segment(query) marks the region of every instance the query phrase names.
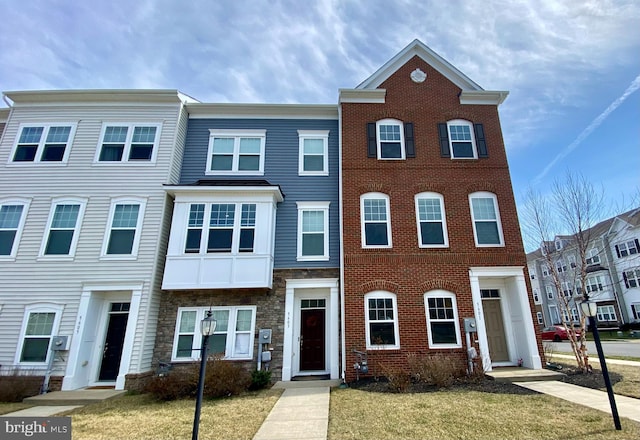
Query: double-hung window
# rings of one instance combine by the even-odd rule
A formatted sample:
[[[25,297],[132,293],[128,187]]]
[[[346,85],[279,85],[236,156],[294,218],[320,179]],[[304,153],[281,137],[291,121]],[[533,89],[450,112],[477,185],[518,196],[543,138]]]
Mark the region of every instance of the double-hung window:
[[[329,225],[328,218],[330,202],[297,202],[298,212],[297,258],[299,261],[306,260],[329,260],[329,235],[328,231]]]
[[[533,298],[535,303],[538,304],[541,302],[540,299],[539,293],[538,289],[534,288],[533,291]]]
[[[477,192],[469,195],[474,235],[476,246],[481,247],[492,247],[504,245],[503,236],[497,201],[495,194],[484,192]]]
[[[564,296],[566,297],[570,297],[572,294],[572,286],[570,282],[568,281],[562,281],[561,284]]]
[[[636,269],[631,269],[623,272],[623,277],[625,284],[626,288],[635,288],[640,287],[640,268],[634,268]]]
[[[597,317],[598,321],[617,321],[617,316],[613,305],[606,305],[602,306],[597,306]]]
[[[112,202],[109,218],[110,219],[105,237],[105,246],[103,250],[103,255],[118,257],[129,256],[136,256],[140,237],[140,231],[146,203],[144,199],[117,199]]]
[[[14,258],[16,254],[21,235],[30,201],[29,199],[6,199],[0,200],[0,259],[7,258]]]
[[[587,253],[586,263],[589,265],[598,264],[600,263],[599,250],[599,249],[595,247],[588,250]]]
[[[444,201],[442,195],[436,193],[426,192],[415,195],[418,230],[419,247],[423,248],[440,247],[448,247],[448,239],[444,206]]]
[[[398,329],[398,319],[396,295],[390,292],[377,291],[366,294],[364,298],[365,304],[365,315],[366,349],[396,349],[400,348]]]
[[[574,308],[571,308],[571,317],[572,321],[576,322],[580,320],[577,308],[576,307],[572,307]]]
[[[449,137],[449,142],[451,158],[458,159],[474,159],[478,157],[474,136],[474,131],[473,126],[470,122],[462,120],[453,120],[447,122],[447,126]]]
[[[186,236],[185,253],[232,253],[253,252],[256,222],[256,204],[212,203],[208,204],[200,203],[190,204]]]
[[[209,352],[213,354],[222,354],[225,359],[242,359],[247,360],[253,358],[253,352],[256,311],[256,306],[238,306],[234,307],[211,307],[213,317],[216,321],[216,329],[210,340]],[[185,307],[178,309],[172,356],[172,360],[176,361],[185,360],[194,360],[199,358],[202,338],[199,328],[199,323],[205,317],[209,307]]]
[[[634,239],[619,243],[615,247],[617,254],[618,258],[624,257],[637,254],[640,252],[640,245],[638,239]]]
[[[392,119],[385,119],[376,122],[377,139],[378,159],[405,159],[404,130],[402,122]]]
[[[11,157],[12,163],[31,163],[35,162],[52,163],[66,163],[69,155],[70,146],[76,127],[76,123],[53,123],[55,124],[27,125],[21,127],[20,133]]]
[[[545,288],[546,293],[548,300],[553,300],[553,287],[550,285],[546,285]]]
[[[137,163],[154,162],[157,153],[161,124],[130,124],[110,123],[103,126],[101,141],[98,150],[96,161],[100,163],[121,162]]]
[[[549,276],[550,272],[549,270],[549,266],[545,263],[544,262],[541,266],[541,270],[542,270],[543,277],[545,277]]]
[[[392,246],[391,237],[391,228],[389,198],[387,195],[380,193],[368,193],[362,195],[360,199],[361,217],[361,225],[362,247],[369,248],[388,248]]]
[[[42,247],[41,254],[47,256],[74,256],[80,229],[86,203],[86,199],[55,199],[52,205],[48,223],[48,227]]]
[[[63,308],[58,305],[39,304],[35,305],[30,305],[26,307],[21,334],[20,345],[16,353],[15,364],[46,364],[49,354],[49,349],[51,342],[51,338],[57,333],[59,325],[60,317]]]
[[[456,298],[453,293],[439,290],[429,292],[424,295],[425,304],[429,346],[431,348],[457,348],[461,347],[460,333],[456,302]]]
[[[560,259],[561,260],[556,261],[556,268],[558,273],[561,273],[566,271],[567,267],[565,263],[564,264],[564,260]]]
[[[299,175],[304,176],[326,176],[329,174],[328,169],[328,142],[329,130],[298,130],[299,140]]]
[[[602,291],[604,290],[604,277],[601,275],[592,275],[586,278],[586,289],[588,293],[592,293]]]
[[[263,175],[264,169],[266,130],[229,130],[211,129],[210,134],[206,174],[210,175],[233,174],[256,175]]]

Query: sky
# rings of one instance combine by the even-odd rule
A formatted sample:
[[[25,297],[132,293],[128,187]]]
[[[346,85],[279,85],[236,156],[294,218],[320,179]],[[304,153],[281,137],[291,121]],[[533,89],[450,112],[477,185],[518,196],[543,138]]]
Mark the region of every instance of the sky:
[[[0,34],[0,91],[47,89],[123,89],[144,88],[177,89],[203,102],[336,104],[339,88],[354,88],[416,38],[423,42],[486,90],[508,90],[510,94],[499,110],[516,200],[520,206],[529,187],[548,195],[552,181],[560,179],[569,171],[584,174],[603,192],[615,211],[640,205],[640,34],[640,1],[634,0],[283,0],[4,0],[3,5],[3,30]]]

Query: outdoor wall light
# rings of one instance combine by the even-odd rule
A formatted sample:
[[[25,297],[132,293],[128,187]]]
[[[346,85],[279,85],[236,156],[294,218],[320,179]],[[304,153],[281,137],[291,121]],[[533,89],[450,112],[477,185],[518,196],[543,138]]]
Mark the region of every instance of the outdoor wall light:
[[[195,411],[192,435],[192,440],[197,440],[198,438],[200,415],[202,403],[204,384],[207,357],[208,340],[211,335],[215,332],[217,321],[213,318],[211,310],[208,310],[205,318],[201,322],[201,333],[203,337],[201,352],[201,363],[199,376]]]

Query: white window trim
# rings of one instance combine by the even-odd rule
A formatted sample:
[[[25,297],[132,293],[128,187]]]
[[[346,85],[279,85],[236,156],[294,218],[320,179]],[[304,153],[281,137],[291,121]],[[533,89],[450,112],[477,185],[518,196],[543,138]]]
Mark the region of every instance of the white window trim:
[[[200,359],[200,349],[202,345],[202,335],[200,331],[200,321],[205,318],[207,310],[218,311],[229,311],[229,318],[227,332],[227,338],[224,359],[233,360],[253,360],[255,337],[256,314],[257,306],[249,306],[207,307],[179,307],[177,311],[172,350],[172,362],[192,362]],[[196,320],[192,345],[192,357],[176,357],[178,343],[180,320],[181,314],[185,311],[196,311]],[[252,318],[249,342],[249,356],[233,356],[233,351],[235,343],[237,312],[240,310],[251,310],[252,314]],[[218,333],[217,330],[214,334]]]
[[[533,296],[534,302],[535,304],[539,304],[541,303],[540,298],[540,294],[538,289],[534,288],[533,291]]]
[[[637,248],[634,239],[631,239],[618,243],[618,249],[620,256],[619,258],[630,257],[628,256],[640,254],[640,249]],[[632,253],[631,250],[636,250]],[[623,253],[627,253],[624,256]],[[624,245],[624,250],[623,248]]]
[[[63,305],[48,303],[33,303],[25,306],[19,340],[15,355],[14,364],[24,366],[47,366],[51,355],[51,351],[50,346],[52,337],[58,335],[61,318],[62,313],[64,309]],[[53,322],[50,338],[49,347],[45,362],[22,362],[21,357],[24,345],[28,320],[31,313],[55,313],[54,324]]]
[[[297,241],[297,261],[325,261],[329,260],[329,208],[330,202],[297,202],[298,216]],[[324,229],[324,255],[305,256],[302,254],[303,228],[303,211],[323,211]]]
[[[301,176],[329,176],[328,161],[328,144],[329,130],[298,130],[299,142],[299,167],[298,174]],[[304,141],[308,139],[319,139],[323,141],[323,170],[319,171],[308,171],[304,170]]]
[[[396,295],[390,292],[382,291],[373,291],[364,295],[365,330],[366,340],[366,350],[392,350],[400,348],[400,339],[398,322],[397,299]],[[370,328],[368,300],[373,298],[388,299],[392,299],[394,318],[393,323],[394,327],[395,343],[394,345],[375,345],[371,343],[370,336]]]
[[[623,270],[624,276],[626,278],[628,287],[626,289],[634,289],[640,287],[640,267],[633,267],[635,268],[630,268]],[[631,282],[635,282],[636,285],[634,286],[631,285]]]
[[[586,263],[590,265],[591,264],[598,264],[601,262],[599,254],[599,250],[597,247],[593,247],[587,251],[587,254]]]
[[[7,205],[19,205],[23,207],[22,212],[13,242],[11,252],[7,255],[0,255],[0,261],[16,260],[15,259],[26,220],[28,210],[31,202],[31,198],[6,198],[0,199],[0,206]]]
[[[497,197],[494,193],[486,192],[475,192],[470,194],[469,195],[469,204],[472,222],[472,226],[473,230],[475,243],[476,247],[505,247],[500,212]],[[492,198],[495,210],[497,227],[499,239],[499,243],[495,244],[479,244],[478,239],[476,227],[476,221],[472,201],[475,198]]]
[[[463,345],[461,344],[460,327],[457,306],[456,295],[450,292],[442,290],[434,290],[424,294],[424,300],[427,328],[429,348],[435,348],[450,349],[459,348]],[[434,343],[432,339],[431,324],[432,321],[429,312],[428,299],[430,298],[449,298],[452,300],[452,304],[454,315],[453,321],[455,326],[456,343],[454,344]],[[437,322],[452,322],[448,319],[442,320],[438,319],[433,321]]]
[[[266,129],[209,129],[210,133],[207,154],[206,166],[205,171],[205,175],[264,175],[265,150],[266,138]],[[260,149],[259,170],[238,170],[239,154],[239,138],[246,137],[260,138]],[[232,166],[232,170],[211,170],[211,166],[213,151],[213,142],[215,137],[234,138],[234,149]]]
[[[383,119],[376,122],[376,138],[377,156],[378,160],[406,160],[406,151],[404,133],[404,125],[402,121],[396,119],[389,118]],[[382,125],[395,125],[399,126],[400,138],[401,158],[383,158],[381,155],[381,145],[380,126]]]
[[[617,314],[614,306],[612,305],[604,305],[602,306],[598,306],[597,309],[597,317],[598,321],[609,321],[607,322],[617,321]],[[612,319],[605,320],[603,310],[607,308],[607,314],[609,314]]]
[[[444,202],[444,198],[441,194],[433,192],[421,192],[423,193],[416,194],[414,198],[415,202],[416,217],[418,236],[418,246],[421,248],[445,248],[449,247],[445,207]],[[439,199],[442,219],[441,221],[443,230],[443,244],[429,244],[427,245],[423,244],[422,235],[420,224],[421,223],[419,209],[419,199]],[[426,222],[437,223],[434,221],[428,221]]]
[[[138,197],[120,197],[112,199],[107,223],[104,235],[103,245],[101,252],[101,259],[108,260],[133,260],[137,259],[138,249],[142,231],[142,222],[143,222],[147,199]],[[107,254],[107,251],[112,229],[113,218],[115,213],[115,209],[117,205],[125,205],[127,204],[139,206],[138,216],[134,236],[131,254]]]
[[[541,264],[541,269],[543,276],[543,277],[547,277],[550,275],[550,271],[548,266],[546,263],[542,263],[544,264]]]
[[[94,165],[105,166],[117,166],[125,164],[140,166],[147,166],[155,164],[158,152],[162,128],[162,123],[152,122],[147,123],[145,122],[116,122],[103,122],[94,160]],[[101,161],[99,160],[107,127],[128,127],[122,158],[120,161]],[[136,127],[156,127],[156,133],[153,146],[151,160],[129,160],[129,155],[132,141],[133,133]]]
[[[471,160],[478,159],[477,146],[476,146],[474,126],[470,121],[459,119],[447,121],[447,132],[450,151],[450,156],[452,160]],[[454,153],[453,142],[450,129],[451,126],[459,126],[462,125],[469,126],[470,130],[473,155],[473,157],[455,157]]]
[[[558,307],[552,304],[548,306],[550,315],[550,321],[551,319],[550,325],[557,325],[561,323],[560,314],[559,316]],[[556,319],[553,318],[558,318],[556,322]]]
[[[67,164],[74,138],[77,126],[77,122],[70,122],[63,121],[59,122],[39,123],[20,124],[16,137],[7,162],[8,166],[16,167],[31,166],[38,163],[38,166],[63,166]],[[51,127],[71,127],[62,160],[60,161],[42,161],[41,158],[48,133]],[[40,141],[36,150],[35,156],[33,161],[15,162],[13,161],[23,129],[30,127],[43,127],[43,132]]]
[[[594,275],[586,276],[585,285],[588,294],[599,292],[602,292],[606,290],[606,283],[605,285],[606,280],[604,276],[599,274]]]
[[[553,291],[553,287],[549,285],[546,285],[545,288],[546,295],[548,300],[553,300],[553,296],[554,292]]]
[[[362,248],[366,248],[370,249],[377,248],[392,248],[392,230],[391,225],[390,202],[390,197],[386,194],[375,192],[371,192],[360,195],[360,208],[361,230],[361,240]],[[364,201],[367,199],[385,199],[386,213],[387,220],[386,221],[388,244],[386,245],[366,245],[365,218]]]
[[[537,317],[538,324],[543,325],[544,325],[544,319],[543,314],[542,312],[538,312],[536,313]]]
[[[44,234],[38,258],[53,260],[71,260],[74,258],[83,220],[84,215],[88,199],[84,198],[70,197],[59,197],[52,200],[51,206],[47,223],[47,227]],[[74,204],[79,205],[78,217],[77,218],[72,239],[70,246],[69,253],[64,255],[45,254],[46,248],[50,233],[56,207],[57,205]]]

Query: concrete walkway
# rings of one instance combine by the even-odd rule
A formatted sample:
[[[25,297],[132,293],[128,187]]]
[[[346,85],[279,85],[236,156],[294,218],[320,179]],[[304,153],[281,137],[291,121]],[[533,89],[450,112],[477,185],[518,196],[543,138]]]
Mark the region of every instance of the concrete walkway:
[[[125,394],[127,391],[120,390],[118,391],[110,389],[83,389],[85,390],[67,391],[57,391],[44,394],[38,395],[24,399],[24,403],[29,403],[37,406],[2,415],[0,417],[47,417],[62,413],[86,405],[99,402],[117,397]]]
[[[517,382],[516,385],[572,402],[599,410],[611,414],[611,410],[608,396],[606,392],[557,381],[540,381],[536,382]],[[619,416],[628,418],[635,421],[640,422],[640,400],[624,396],[615,395],[615,401]]]
[[[326,440],[327,436],[329,411],[330,387],[339,385],[339,381],[303,381],[299,382],[277,382],[273,388],[284,388],[285,390],[271,411],[252,440]]]

